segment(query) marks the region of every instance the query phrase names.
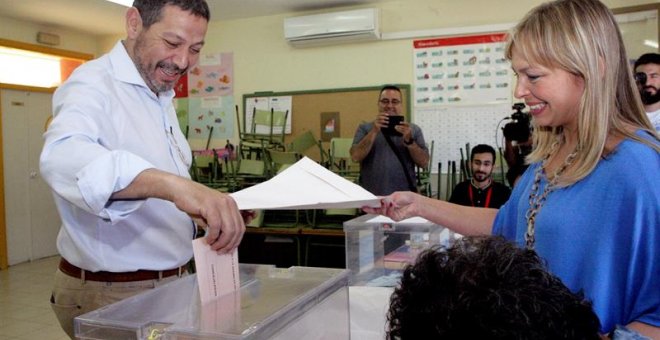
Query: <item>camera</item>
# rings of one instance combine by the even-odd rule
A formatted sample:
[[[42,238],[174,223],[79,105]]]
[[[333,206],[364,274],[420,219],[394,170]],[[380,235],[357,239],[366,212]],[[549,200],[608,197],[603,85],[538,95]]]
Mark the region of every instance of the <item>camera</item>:
[[[515,111],[510,118],[514,121],[505,125],[503,129],[504,137],[509,140],[519,142],[524,142],[528,140],[530,136],[531,130],[530,119],[528,114],[522,111],[525,107],[525,103],[516,103],[511,107]]]
[[[385,134],[392,136],[402,136],[402,134],[397,131],[396,131],[395,127],[401,123],[404,119],[404,117],[402,116],[394,115],[388,117],[388,126],[381,129],[381,131]]]
[[[646,73],[642,72],[638,72],[634,74],[634,78],[636,82],[639,86],[643,87],[645,86],[647,81],[647,77]]]

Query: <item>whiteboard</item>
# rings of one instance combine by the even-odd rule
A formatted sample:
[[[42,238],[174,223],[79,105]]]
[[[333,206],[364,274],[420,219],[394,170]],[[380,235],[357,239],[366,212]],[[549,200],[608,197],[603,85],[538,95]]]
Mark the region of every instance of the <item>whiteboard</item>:
[[[270,111],[272,109],[275,111],[288,112],[285,129],[285,134],[291,134],[291,121],[293,120],[292,101],[292,96],[271,96],[269,97],[254,97],[245,101],[245,117],[244,115],[246,131],[248,131],[252,123],[252,113],[254,109]],[[267,127],[257,125],[255,133],[262,134],[268,134],[270,129]],[[273,127],[273,134],[281,134],[281,128],[277,127]]]
[[[434,149],[431,158],[433,174],[438,172],[438,162],[442,162],[442,172],[447,173],[447,160],[461,161],[461,150],[465,153],[465,147],[468,142],[471,148],[478,144],[487,144],[496,149],[503,146],[503,136],[501,128],[509,121],[503,119],[511,116],[512,112],[511,104],[494,104],[496,105],[437,107],[418,107],[414,109],[413,122],[420,126],[423,132],[425,140],[429,147],[434,141]]]

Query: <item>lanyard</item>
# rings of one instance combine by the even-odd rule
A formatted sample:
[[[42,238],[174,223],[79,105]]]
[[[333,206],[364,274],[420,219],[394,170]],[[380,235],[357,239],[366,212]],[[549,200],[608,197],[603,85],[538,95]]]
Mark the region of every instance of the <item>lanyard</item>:
[[[492,184],[488,189],[487,191],[485,203],[484,207],[487,208],[489,207],[492,193]],[[474,202],[473,193],[473,186],[471,183],[469,186],[469,196],[472,206],[475,206]]]

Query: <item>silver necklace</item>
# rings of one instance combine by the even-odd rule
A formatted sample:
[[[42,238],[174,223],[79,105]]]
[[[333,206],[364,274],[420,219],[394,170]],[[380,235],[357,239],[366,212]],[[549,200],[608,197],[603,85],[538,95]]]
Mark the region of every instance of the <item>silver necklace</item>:
[[[529,197],[529,208],[526,213],[527,226],[527,230],[525,234],[526,248],[531,250],[534,248],[535,240],[535,219],[538,213],[544,204],[549,194],[554,190],[559,178],[563,173],[567,167],[571,165],[578,153],[579,148],[577,148],[567,156],[563,163],[559,168],[555,170],[553,178],[548,183],[541,194],[539,196],[539,190],[542,174],[547,166],[548,161],[551,155],[560,143],[557,140],[551,147],[550,151],[543,160],[541,165],[535,171],[535,177],[531,189]]]

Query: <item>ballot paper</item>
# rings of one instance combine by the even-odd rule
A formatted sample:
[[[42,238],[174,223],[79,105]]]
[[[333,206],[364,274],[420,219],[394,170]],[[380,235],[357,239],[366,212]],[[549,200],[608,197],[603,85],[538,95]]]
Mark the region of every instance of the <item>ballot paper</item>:
[[[309,158],[305,157],[269,180],[245,189],[230,194],[236,202],[240,210],[269,209],[321,209],[344,208],[359,208],[365,206],[377,207],[381,205],[379,198],[353,182],[349,181],[325,168]]]
[[[238,251],[235,250],[227,254],[219,254],[210,247],[204,237],[192,240],[197,279],[201,302],[203,304],[228,294],[238,291],[240,287],[238,256]]]

